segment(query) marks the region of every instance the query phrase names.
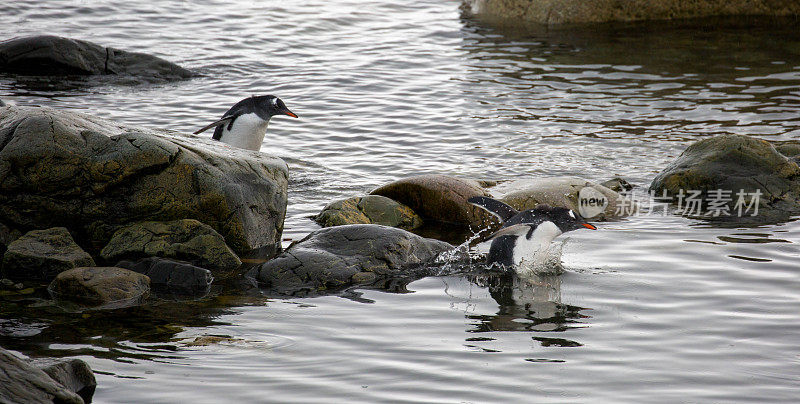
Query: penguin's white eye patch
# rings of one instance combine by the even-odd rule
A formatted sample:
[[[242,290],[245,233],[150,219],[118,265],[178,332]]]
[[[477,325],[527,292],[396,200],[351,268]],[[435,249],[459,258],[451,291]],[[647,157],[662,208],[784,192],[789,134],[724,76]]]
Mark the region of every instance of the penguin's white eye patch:
[[[272,98],[271,101],[272,105],[277,106],[278,100],[277,98]]]
[[[574,219],[576,218],[573,211],[571,209],[569,212],[569,216]]]

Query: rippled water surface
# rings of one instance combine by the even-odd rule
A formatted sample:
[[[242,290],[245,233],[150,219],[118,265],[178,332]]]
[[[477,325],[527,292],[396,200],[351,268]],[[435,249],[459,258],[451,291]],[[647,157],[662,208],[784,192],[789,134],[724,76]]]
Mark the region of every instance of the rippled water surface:
[[[374,1],[234,2],[180,1],[166,3],[75,1],[14,2],[0,6],[3,37],[48,33],[90,40],[101,44],[159,55],[201,73],[197,79],[165,84],[84,83],[48,89],[0,76],[0,98],[21,105],[42,105],[82,111],[129,124],[191,132],[207,124],[244,96],[266,93],[278,94],[301,119],[273,119],[262,151],[286,158],[292,175],[285,237],[297,239],[318,227],[308,218],[331,200],[357,195],[402,176],[431,173],[500,180],[568,174],[602,181],[618,174],[642,188],[692,141],[717,134],[736,133],[782,140],[800,138],[800,36],[794,23],[770,28],[744,27],[714,30],[684,27],[595,28],[532,32],[496,28],[460,16],[457,1]],[[563,249],[566,274],[500,285],[479,277],[460,275],[423,278],[393,292],[361,290],[319,298],[269,299],[225,295],[192,304],[169,303],[114,312],[74,314],[31,300],[42,314],[4,314],[0,321],[0,345],[32,355],[78,356],[99,373],[95,402],[566,402],[795,402],[800,395],[800,254],[798,222],[738,228],[720,227],[679,217],[650,216],[600,224],[600,231],[571,233]],[[208,344],[194,338],[208,335],[225,337]]]

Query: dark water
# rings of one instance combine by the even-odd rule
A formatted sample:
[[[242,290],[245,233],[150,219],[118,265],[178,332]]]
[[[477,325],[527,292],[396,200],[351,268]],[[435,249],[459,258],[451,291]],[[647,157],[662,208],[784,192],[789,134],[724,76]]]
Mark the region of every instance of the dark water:
[[[783,140],[800,138],[800,35],[792,22],[772,28],[741,27],[715,30],[683,27],[597,28],[525,33],[461,18],[456,1],[171,2],[167,4],[75,0],[15,3],[0,6],[3,37],[40,33],[59,34],[161,56],[202,73],[202,77],[185,82],[120,86],[101,82],[50,90],[0,77],[0,98],[21,105],[44,105],[83,111],[134,125],[194,131],[249,94],[274,93],[302,118],[273,120],[262,151],[286,158],[292,172],[285,236],[296,239],[317,228],[307,217],[333,199],[357,195],[402,176],[427,173],[505,180],[565,174],[601,181],[619,174],[642,188],[692,141],[717,134],[736,133]],[[190,304],[168,303],[113,312],[72,314],[36,298],[1,303],[0,345],[32,355],[74,356],[87,360],[98,373],[97,402],[331,402],[529,402],[795,402],[800,395],[800,265],[800,226],[795,222],[727,229],[680,217],[655,215],[602,224],[599,232],[572,232],[563,250],[565,275],[497,285],[462,275],[424,278],[407,286],[408,294],[365,290],[338,296],[289,299],[219,296]],[[208,334],[228,338],[209,345],[186,344]]]

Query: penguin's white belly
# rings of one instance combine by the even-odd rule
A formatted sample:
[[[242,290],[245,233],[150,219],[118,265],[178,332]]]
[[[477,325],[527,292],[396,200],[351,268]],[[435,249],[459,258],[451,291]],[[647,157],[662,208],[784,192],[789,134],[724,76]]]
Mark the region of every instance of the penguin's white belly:
[[[257,151],[259,151],[266,133],[268,122],[260,118],[255,114],[243,114],[235,119],[230,131],[225,125],[220,140],[223,142],[235,147]]]
[[[513,262],[519,274],[533,271],[537,271],[547,265],[550,260],[548,253],[549,248],[553,240],[563,232],[554,224],[550,221],[539,224],[529,239],[524,236],[517,238],[513,251]]]

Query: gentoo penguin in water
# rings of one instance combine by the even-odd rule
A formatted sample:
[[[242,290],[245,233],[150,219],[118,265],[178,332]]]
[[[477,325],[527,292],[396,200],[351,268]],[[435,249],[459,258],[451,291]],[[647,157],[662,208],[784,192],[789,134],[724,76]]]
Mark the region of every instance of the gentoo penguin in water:
[[[198,134],[216,126],[212,139],[221,141],[235,147],[259,151],[264,138],[270,118],[275,115],[287,115],[298,119],[298,116],[289,110],[282,100],[272,95],[254,96],[239,101],[224,114],[221,119],[193,133]]]
[[[501,219],[503,223],[501,229],[490,237],[491,244],[487,264],[501,265],[509,269],[513,267],[519,272],[525,266],[533,265],[544,258],[553,239],[565,232],[578,229],[585,228],[596,230],[596,227],[588,223],[578,214],[569,209],[544,205],[523,212],[519,212],[509,205],[491,198],[480,196],[468,198],[468,202],[484,209]]]

